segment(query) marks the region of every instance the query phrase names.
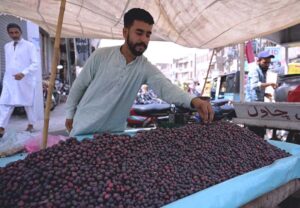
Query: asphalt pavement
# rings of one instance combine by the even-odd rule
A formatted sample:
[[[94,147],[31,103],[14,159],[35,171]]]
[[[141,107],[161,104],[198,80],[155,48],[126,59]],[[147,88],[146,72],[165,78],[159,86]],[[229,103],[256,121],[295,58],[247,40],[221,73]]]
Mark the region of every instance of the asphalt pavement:
[[[54,110],[50,112],[49,131],[48,129],[49,134],[56,135],[67,135],[64,124],[65,122],[65,103],[60,103],[60,104],[56,106]],[[22,115],[12,115],[12,116],[6,129],[7,130],[15,131],[20,132],[18,131],[23,131],[27,128],[28,122],[26,114]],[[44,120],[40,120],[42,121],[38,121],[34,126],[34,129],[33,134],[38,134],[42,132],[44,124]]]

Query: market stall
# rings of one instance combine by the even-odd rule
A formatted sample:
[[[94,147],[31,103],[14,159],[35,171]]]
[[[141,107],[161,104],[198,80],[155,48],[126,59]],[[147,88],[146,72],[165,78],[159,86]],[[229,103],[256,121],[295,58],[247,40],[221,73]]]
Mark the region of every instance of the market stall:
[[[74,0],[67,1],[59,1],[49,0],[45,1],[33,0],[29,2],[25,0],[19,1],[12,1],[6,0],[1,2],[0,11],[1,12],[22,17],[34,22],[39,25],[53,36],[56,36],[56,41],[52,64],[52,71],[55,72],[59,38],[61,33],[62,37],[114,38],[115,39],[122,38],[122,18],[125,12],[128,8],[137,7],[144,8],[150,12],[154,17],[155,23],[152,36],[152,40],[158,40],[171,41],[188,47],[205,48],[217,48],[232,44],[240,43],[255,37],[268,35],[300,23],[298,12],[300,8],[299,0],[258,2],[244,0],[237,3],[234,1],[195,1],[185,1],[181,2],[165,1],[110,1],[105,1],[97,2],[91,0],[87,0],[79,2]],[[54,84],[54,79],[55,73],[51,73],[50,84],[45,115],[44,136],[44,148],[46,145],[49,122],[50,97]],[[243,89],[241,88],[241,99],[243,96]],[[244,73],[240,73],[242,78]]]
[[[62,25],[62,18],[59,19],[60,24],[56,24],[56,17],[59,13],[60,1],[20,1],[16,2],[6,1],[1,1],[0,12],[21,16],[39,24],[46,29],[52,35],[61,28],[63,37],[72,37],[77,36],[104,38],[120,38],[122,34],[122,16],[127,9],[133,7],[141,7],[149,10],[154,15],[157,25],[154,29],[154,39],[172,41],[186,46],[202,48],[215,48],[234,43],[239,43],[248,39],[280,30],[300,22],[298,11],[300,7],[299,1],[295,0],[285,1],[258,2],[245,0],[238,3],[234,1],[186,1],[182,2],[164,1],[117,1],[112,5],[110,1],[103,1],[98,4],[93,1],[68,1],[66,5],[61,6],[61,18],[66,7],[64,23]],[[300,175],[299,170],[299,147],[295,145],[286,148],[286,144],[280,143],[276,145],[292,154],[292,155],[283,159],[279,159],[270,165],[246,173],[227,180],[166,205],[166,207],[235,207],[244,205],[260,197],[268,193],[275,197],[279,196],[277,192],[273,192],[276,188],[283,189],[287,186],[295,186],[295,191],[299,189],[298,179]],[[6,166],[7,162],[19,160],[27,156],[23,154],[1,159],[1,166]],[[49,122],[48,116],[45,122],[46,130]],[[61,36],[56,32],[57,39]]]

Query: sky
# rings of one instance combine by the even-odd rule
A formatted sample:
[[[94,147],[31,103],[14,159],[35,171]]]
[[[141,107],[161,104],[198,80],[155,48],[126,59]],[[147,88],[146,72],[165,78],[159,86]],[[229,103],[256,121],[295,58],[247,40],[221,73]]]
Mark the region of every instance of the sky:
[[[172,63],[173,58],[178,58],[183,57],[189,55],[193,55],[197,52],[198,54],[201,50],[202,49],[188,48],[171,42],[157,41],[150,41],[150,42],[147,49],[144,54],[148,59],[148,60],[154,64],[159,63]],[[101,39],[100,46],[101,47],[105,47],[118,45],[122,45],[124,42],[124,40],[119,40]]]

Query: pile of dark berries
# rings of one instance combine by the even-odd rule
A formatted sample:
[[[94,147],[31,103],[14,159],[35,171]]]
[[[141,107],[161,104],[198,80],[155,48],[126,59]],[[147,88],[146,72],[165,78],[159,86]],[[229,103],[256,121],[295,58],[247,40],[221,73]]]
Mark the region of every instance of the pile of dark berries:
[[[1,208],[12,207],[69,207],[99,207],[128,208],[159,207],[216,184],[255,169],[271,164],[277,159],[289,156],[289,154],[276,148],[249,131],[232,124],[223,122],[216,122],[209,125],[191,124],[183,127],[170,129],[158,129],[139,133],[134,137],[105,134],[96,136],[93,140],[87,139],[80,142],[73,138],[47,149],[31,154],[25,159],[10,164],[0,170],[0,202]]]

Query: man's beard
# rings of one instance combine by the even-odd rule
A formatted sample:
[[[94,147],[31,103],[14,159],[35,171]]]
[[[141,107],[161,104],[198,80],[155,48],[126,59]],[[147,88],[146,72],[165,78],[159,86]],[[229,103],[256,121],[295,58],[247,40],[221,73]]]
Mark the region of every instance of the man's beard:
[[[129,49],[133,55],[137,56],[141,56],[145,51],[147,49],[147,45],[145,43],[141,42],[139,43],[135,43],[135,44],[130,41],[129,35],[128,34],[127,40],[127,44],[129,48]],[[140,51],[137,51],[136,48],[138,46],[144,46],[144,50]]]
[[[12,37],[12,40],[15,41],[19,41],[20,39],[20,37]]]
[[[261,69],[264,73],[268,71],[269,67],[264,67],[261,65],[259,65]]]

